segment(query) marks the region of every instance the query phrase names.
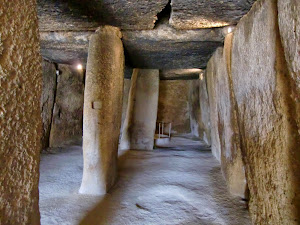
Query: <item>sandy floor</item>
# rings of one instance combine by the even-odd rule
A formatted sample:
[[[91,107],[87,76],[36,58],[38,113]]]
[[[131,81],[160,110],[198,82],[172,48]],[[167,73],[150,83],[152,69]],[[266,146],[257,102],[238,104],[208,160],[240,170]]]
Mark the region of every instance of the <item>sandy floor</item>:
[[[71,224],[92,225],[96,224],[115,225],[202,225],[219,224],[242,225],[251,224],[246,206],[240,199],[231,197],[226,189],[226,185],[221,173],[219,164],[212,156],[210,152],[197,141],[179,137],[173,139],[168,148],[162,148],[151,151],[128,151],[120,153],[119,180],[113,189],[105,196],[100,197],[79,195],[78,190],[80,186],[82,171],[82,151],[80,147],[72,147],[61,150],[54,154],[43,154],[41,161],[40,197],[41,225],[48,225],[55,224],[60,225]]]

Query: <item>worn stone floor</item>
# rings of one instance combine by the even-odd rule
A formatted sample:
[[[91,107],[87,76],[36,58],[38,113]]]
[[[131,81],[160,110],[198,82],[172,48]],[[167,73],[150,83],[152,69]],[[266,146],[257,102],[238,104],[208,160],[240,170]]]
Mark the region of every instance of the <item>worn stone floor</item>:
[[[191,225],[227,224],[232,225],[251,224],[245,203],[238,198],[231,197],[226,188],[225,181],[222,176],[219,163],[214,159],[209,150],[198,141],[187,136],[183,137],[175,137],[167,148],[160,148],[153,151],[125,151],[120,153],[119,160],[119,178],[117,183],[108,195],[100,197],[79,195],[78,190],[80,186],[82,171],[82,147],[75,146],[58,150],[54,154],[44,153],[41,158],[40,197],[41,225],[57,224],[62,225],[72,224],[91,225]]]

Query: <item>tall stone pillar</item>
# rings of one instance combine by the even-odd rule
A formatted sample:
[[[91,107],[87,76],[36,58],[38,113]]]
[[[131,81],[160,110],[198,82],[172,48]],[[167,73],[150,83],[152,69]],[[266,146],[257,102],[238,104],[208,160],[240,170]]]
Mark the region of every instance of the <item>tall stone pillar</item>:
[[[131,84],[131,88],[129,96],[127,113],[123,128],[120,148],[123,149],[152,150],[153,148],[156,125],[158,104],[159,86],[159,70],[149,69],[134,69]]]
[[[121,33],[118,28],[109,26],[102,26],[91,37],[90,41],[86,75],[86,82],[84,98],[83,140],[83,148],[84,166],[82,182],[79,192],[83,194],[87,194],[100,195],[105,194],[114,183],[117,175],[117,160],[118,144],[121,122],[122,102],[124,71],[124,52],[121,37]]]

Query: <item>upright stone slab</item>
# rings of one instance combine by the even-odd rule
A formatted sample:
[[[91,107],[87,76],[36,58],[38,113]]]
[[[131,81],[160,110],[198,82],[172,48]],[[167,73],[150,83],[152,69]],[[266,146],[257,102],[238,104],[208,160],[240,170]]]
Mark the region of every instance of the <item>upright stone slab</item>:
[[[57,85],[55,101],[53,112],[52,122],[50,136],[50,142],[49,140],[50,147],[61,147],[71,145],[81,145],[82,141],[82,127],[83,113],[84,91],[84,74],[83,70],[77,70],[74,65],[59,64],[58,68],[60,72],[57,79]]]
[[[42,94],[41,103],[42,113],[43,127],[42,148],[44,149],[48,147],[49,147],[49,142],[51,126],[53,111],[54,104],[55,100],[56,86],[57,82],[56,75],[56,69],[54,64],[47,61],[43,60],[42,64],[43,78],[43,83]]]
[[[131,79],[124,79],[123,95],[122,112],[122,119],[121,128],[120,132],[121,130],[121,136],[122,134],[123,129],[125,118],[126,120],[127,109],[128,105],[129,95],[131,84]]]
[[[300,1],[294,0],[278,0],[278,12],[279,26],[281,38],[282,43],[284,48],[285,58],[287,63],[289,74],[290,89],[291,93],[292,115],[294,122],[295,120],[294,129],[298,131],[298,138],[300,134],[300,15]],[[291,167],[293,174],[297,175],[294,179],[294,192],[296,193],[294,203],[293,203],[295,211],[294,210],[294,215],[297,215],[296,211],[300,212],[300,175],[299,171],[300,169],[300,152],[298,148],[298,151],[294,151],[290,152],[290,161]],[[300,221],[299,217],[297,217],[298,224]],[[300,144],[298,141],[298,147]]]
[[[217,100],[216,83],[218,78],[217,76],[224,71],[225,71],[225,64],[220,62],[220,57],[217,57],[216,52],[209,61],[207,65],[206,74],[207,81],[207,85],[209,100],[210,122],[211,120],[211,147],[212,153],[216,159],[220,162],[221,160],[221,149],[219,136],[218,121],[219,120],[217,104]]]
[[[204,141],[207,145],[211,145],[211,126],[210,117],[209,100],[207,88],[206,75],[206,73],[201,73],[199,79],[200,84],[199,85],[199,93],[200,107],[200,111],[199,134],[199,138]]]
[[[285,56],[281,43],[279,32],[276,0],[261,0],[256,2],[251,10],[239,23],[234,32],[232,55],[232,78],[238,113],[239,127],[242,139],[242,152],[246,167],[246,174],[251,197],[249,203],[250,211],[254,224],[299,224],[299,141],[299,135],[295,120],[297,114],[292,95],[293,90],[286,63]],[[290,26],[290,33],[295,32],[295,24]],[[292,1],[284,1],[285,4]],[[290,48],[297,48],[295,45]]]
[[[189,103],[190,124],[191,134],[196,137],[199,137],[200,135],[200,125],[199,127],[200,121],[200,116],[201,116],[200,112],[199,89],[199,80],[191,80],[190,83]]]
[[[161,80],[159,86],[159,95],[158,106],[157,121],[172,122],[172,133],[191,133],[190,118],[189,97],[191,85],[192,80]]]
[[[145,69],[134,69],[131,84],[131,88],[129,98],[128,108],[123,130],[120,148],[123,149],[150,150],[153,149],[156,124],[158,103],[159,85],[159,70]]]
[[[5,225],[11,224],[34,225],[40,225],[40,220],[38,202],[39,161],[41,148],[42,128],[41,109],[40,105],[42,88],[42,72],[41,63],[42,59],[39,53],[39,37],[36,10],[36,0],[31,0],[21,1],[1,0],[0,7],[0,120],[0,224]]]
[[[83,148],[84,166],[82,183],[79,192],[83,194],[101,195],[106,193],[112,187],[115,182],[117,174],[117,161],[118,143],[120,131],[121,121],[124,69],[124,52],[121,37],[121,32],[117,27],[105,26],[100,28],[91,36],[89,48],[89,52],[86,75],[86,82],[84,98],[83,144]]]

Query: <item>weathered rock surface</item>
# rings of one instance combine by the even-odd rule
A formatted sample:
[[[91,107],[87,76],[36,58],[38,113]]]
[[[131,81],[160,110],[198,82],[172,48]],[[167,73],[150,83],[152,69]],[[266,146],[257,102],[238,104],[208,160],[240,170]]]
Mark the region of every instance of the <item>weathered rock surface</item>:
[[[141,150],[153,150],[155,129],[156,127],[157,115],[158,107],[159,85],[159,70],[141,69],[134,69],[131,81],[131,87],[130,91],[128,107],[126,117],[123,128],[122,136],[120,146],[121,149]]]
[[[300,2],[295,0],[278,0],[278,11],[279,27],[286,60],[290,74],[291,80],[290,82],[292,90],[292,97],[295,104],[295,112],[296,120],[298,128],[298,132],[300,135],[300,73],[300,20],[299,16],[300,12]]]
[[[223,45],[224,37],[224,30],[220,28],[212,29],[193,30],[185,31],[178,31],[163,22],[153,30],[135,31],[123,31],[123,42],[127,54],[126,63],[129,67],[136,68],[176,69],[180,68],[184,69],[191,68],[205,68],[208,60],[216,48]],[[79,62],[85,65],[87,58],[88,44],[89,38],[92,32],[88,31],[70,32],[41,32],[41,52],[44,58],[57,63],[72,64]]]
[[[129,97],[129,93],[131,85],[131,80],[129,79],[124,79],[123,94],[122,112],[122,120],[121,127],[120,131],[122,132],[123,128],[123,126],[126,116],[128,104]]]
[[[211,117],[211,121],[214,120],[215,128],[216,130],[212,130],[213,134],[217,136],[212,141],[212,146],[220,146],[218,153],[220,156],[222,171],[227,183],[230,193],[234,195],[246,198],[247,185],[245,177],[245,171],[242,159],[240,140],[237,117],[236,113],[236,109],[232,87],[229,77],[230,70],[228,70],[228,65],[230,65],[230,58],[225,57],[231,54],[231,33],[226,38],[225,44],[226,48],[219,48],[215,53],[212,60],[217,64],[213,68],[209,66],[207,69],[208,73],[213,74],[213,78],[214,83],[209,83],[209,91],[214,94],[215,98],[210,104],[217,104],[210,107],[217,111],[212,113],[216,117]]]
[[[73,66],[66,65],[60,64],[58,67],[60,74],[57,79],[57,87],[51,127],[50,140],[49,147],[60,147],[68,145],[81,144],[82,136],[82,127],[83,109],[84,87],[84,73],[82,70],[78,70]]]
[[[223,62],[219,63],[220,57],[215,56],[219,53],[215,53],[211,59],[209,60],[206,71],[207,85],[208,94],[209,100],[209,107],[211,126],[211,147],[212,153],[219,162],[221,162],[221,148],[219,136],[218,121],[219,120],[217,104],[218,98],[217,94],[216,85],[218,77],[217,76],[221,73],[222,73],[226,70],[225,65]]]
[[[89,31],[69,31],[67,32],[40,32],[41,46],[41,53],[45,59],[61,64],[72,64],[79,63],[86,64],[88,52],[89,37],[95,32]]]
[[[199,74],[203,71],[200,69],[171,69],[169,70],[160,70],[160,79],[163,80],[191,80],[193,79],[198,80],[199,78]]]
[[[43,60],[42,64],[43,80],[42,94],[41,103],[42,112],[43,128],[42,145],[42,149],[49,147],[49,142],[51,126],[53,110],[55,101],[56,89],[57,82],[56,79],[56,68],[54,64]]]
[[[100,1],[96,0],[87,0],[83,1],[79,0],[66,1],[58,0],[38,0],[39,27],[41,31],[71,31],[94,30],[101,25],[110,25],[118,27],[122,29],[138,30],[147,29],[152,29],[154,26],[157,19],[157,15],[167,4],[169,0],[146,0],[134,1],[126,0],[122,1],[108,0],[104,0]]]
[[[1,0],[0,9],[0,97],[0,191],[0,224],[7,225],[11,224],[40,225],[40,220],[38,202],[39,161],[41,148],[42,124],[40,104],[42,88],[41,58],[39,52],[38,24],[36,12],[36,4],[34,0],[21,1]]]
[[[190,124],[191,134],[195,136],[196,137],[200,137],[200,119],[201,121],[200,115],[201,117],[200,110],[200,105],[199,86],[200,85],[199,78],[199,73],[198,75],[198,79],[190,81],[189,100],[189,106]]]
[[[204,141],[207,145],[211,145],[211,126],[210,117],[209,100],[207,88],[206,76],[206,72],[204,72],[200,74],[199,85],[199,91],[200,109],[199,134],[199,138]]]
[[[299,224],[299,135],[296,124],[295,104],[292,95],[293,90],[288,72],[279,34],[277,11],[277,1],[262,0],[257,2],[249,13],[239,23],[234,33],[232,56],[232,77],[234,92],[238,109],[238,117],[242,140],[242,152],[246,167],[246,174],[251,197],[249,205],[254,224]],[[286,55],[290,55],[287,50]]]
[[[238,0],[240,1],[232,0],[216,0],[212,1],[202,0],[171,0],[172,11],[170,19],[170,24],[178,29],[192,29],[203,28],[220,27],[235,24],[239,21],[241,17],[247,13],[250,9],[252,5],[255,0]]]
[[[165,122],[172,122],[172,133],[190,133],[191,131],[190,125],[189,108],[189,99],[190,81],[178,80],[161,80],[159,87],[159,94],[158,107],[157,120]]]
[[[205,68],[208,60],[217,47],[222,46],[224,38],[223,33],[224,32],[222,28],[212,29],[193,30],[183,31],[177,30],[171,27],[167,23],[162,23],[153,30],[139,31],[128,31],[124,32],[123,41],[129,60],[133,67],[140,68],[176,69],[197,68]]]
[[[84,166],[82,182],[79,192],[83,194],[100,195],[106,194],[109,189],[114,185],[117,174],[117,163],[118,145],[121,125],[122,111],[123,79],[124,81],[124,51],[121,39],[122,35],[118,28],[109,26],[105,26],[99,28],[91,37],[89,48],[89,55],[86,74],[86,85],[84,97],[83,146],[83,150]]]

